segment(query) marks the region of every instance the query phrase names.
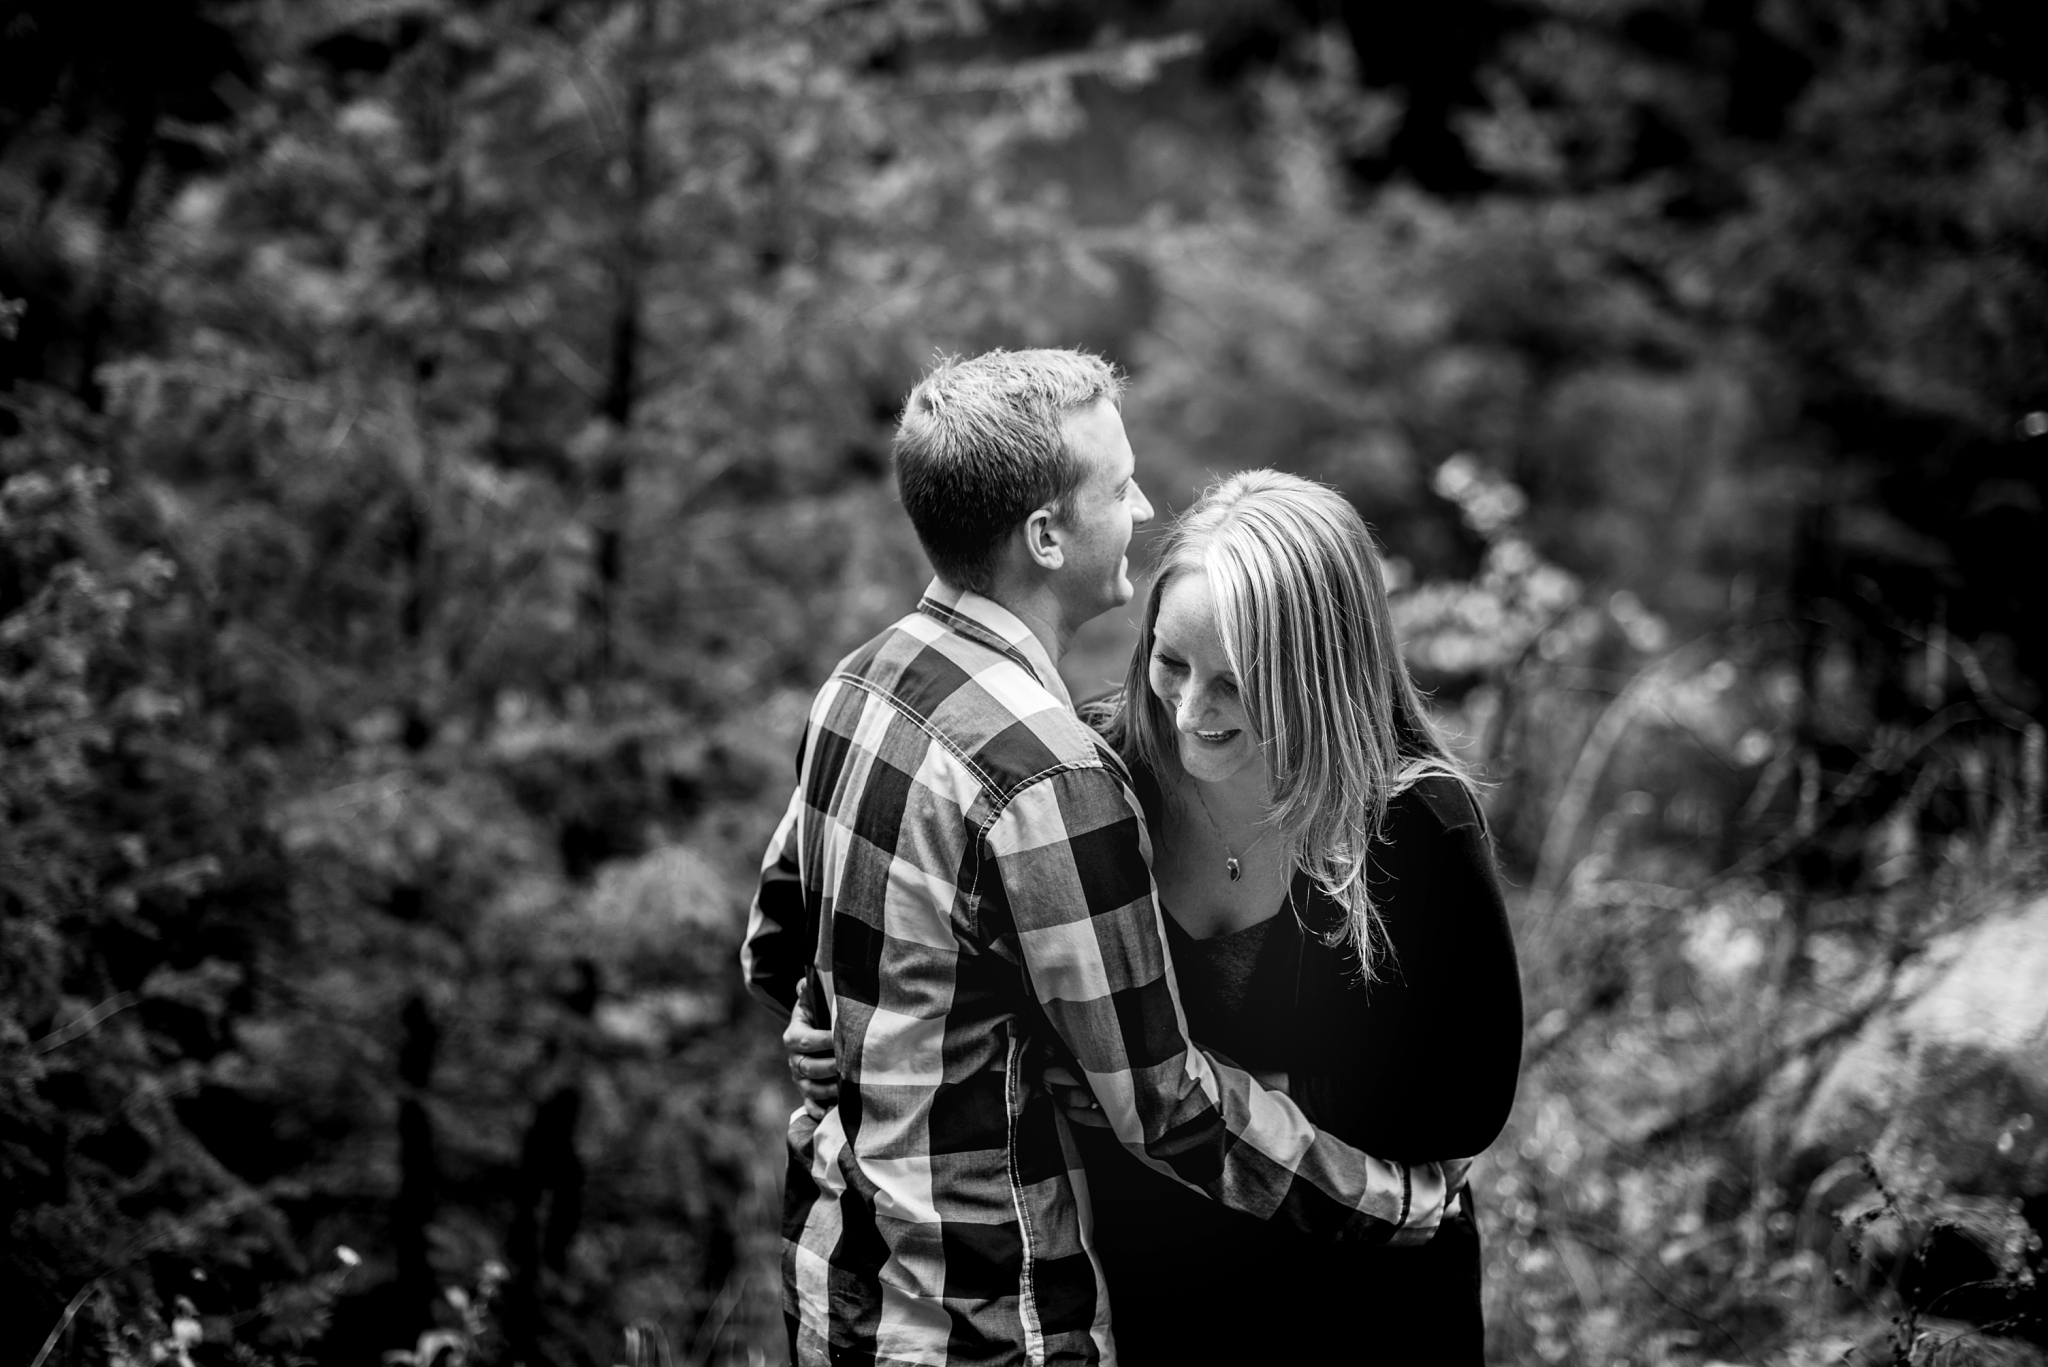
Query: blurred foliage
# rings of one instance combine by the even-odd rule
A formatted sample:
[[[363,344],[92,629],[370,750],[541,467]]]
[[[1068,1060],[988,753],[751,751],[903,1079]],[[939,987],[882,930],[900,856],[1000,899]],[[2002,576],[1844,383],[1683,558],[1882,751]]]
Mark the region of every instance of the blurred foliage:
[[[829,664],[909,603],[925,570],[886,481],[895,405],[933,351],[1050,343],[1101,348],[1134,374],[1126,415],[1153,495],[1179,505],[1210,471],[1274,464],[1338,483],[1383,533],[1410,659],[1486,779],[1528,969],[1532,1032],[1522,1105],[1481,1176],[1496,1361],[1924,1360],[1927,1271],[1963,1236],[2018,1298],[2039,1263],[2000,1196],[1934,1190],[1912,1174],[1796,1171],[1772,1116],[1928,940],[2038,886],[2047,636],[2039,579],[2048,405],[2048,106],[2041,18],[2022,0],[1462,0],[1406,9],[1354,0],[694,0],[320,0],[316,4],[22,0],[0,24],[0,1118],[0,1352],[53,1361],[614,1361],[756,1362],[781,1356],[774,1220],[786,1091],[768,1024],[742,1005],[731,962],[752,865],[776,815],[803,706]],[[1083,694],[1121,675],[1128,621],[1088,630],[1065,667]]]

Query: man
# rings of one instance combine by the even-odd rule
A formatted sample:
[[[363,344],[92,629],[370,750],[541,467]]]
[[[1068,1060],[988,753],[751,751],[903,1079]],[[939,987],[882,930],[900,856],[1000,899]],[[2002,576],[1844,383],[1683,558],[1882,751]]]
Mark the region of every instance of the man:
[[[915,611],[843,661],[811,707],[799,761],[799,784],[768,853],[741,958],[751,989],[785,1013],[804,995],[827,1010],[841,1075],[835,1107],[794,1116],[785,1219],[785,1304],[797,1363],[1112,1363],[1109,1315],[1090,1241],[1086,1182],[1042,1073],[1051,1061],[1081,1073],[1120,1139],[1145,1160],[1231,1207],[1337,1240],[1424,1242],[1442,1215],[1443,1169],[1387,1165],[1319,1133],[1288,1098],[1190,1045],[1169,973],[1140,806],[1121,763],[1076,716],[1054,664],[1080,624],[1132,598],[1126,554],[1133,529],[1151,518],[1119,414],[1120,379],[1101,359],[1070,351],[1025,351],[939,364],[910,394],[894,445],[901,497],[938,576]]]

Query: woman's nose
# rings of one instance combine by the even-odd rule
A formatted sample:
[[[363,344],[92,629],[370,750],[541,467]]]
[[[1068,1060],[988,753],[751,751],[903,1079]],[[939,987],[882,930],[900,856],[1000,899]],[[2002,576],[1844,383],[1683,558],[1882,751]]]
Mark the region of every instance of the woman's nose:
[[[1182,689],[1176,707],[1176,727],[1185,732],[1192,732],[1200,729],[1199,722],[1205,710],[1200,691],[1191,685]]]

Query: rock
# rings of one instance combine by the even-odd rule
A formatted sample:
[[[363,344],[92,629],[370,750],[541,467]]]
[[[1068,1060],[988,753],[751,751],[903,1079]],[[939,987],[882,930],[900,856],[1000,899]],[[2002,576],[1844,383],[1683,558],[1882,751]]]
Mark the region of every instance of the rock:
[[[1823,1336],[1791,1342],[1769,1355],[1767,1367],[1896,1367],[1903,1361],[1915,1367],[2048,1367],[2048,1358],[2039,1347],[2023,1341],[1986,1335],[1967,1323],[1950,1319],[1918,1316],[1906,1338],[1904,1359],[1899,1355],[1901,1326],[1887,1319],[1867,1315],[1830,1324]]]
[[[1892,1002],[1880,1011],[1829,1065],[1791,1130],[1794,1166],[1811,1173],[1856,1152],[1870,1152],[1882,1173],[1942,1184],[1951,1191],[2010,1197],[2048,1193],[2048,897],[1940,937],[1911,971],[1902,974]]]

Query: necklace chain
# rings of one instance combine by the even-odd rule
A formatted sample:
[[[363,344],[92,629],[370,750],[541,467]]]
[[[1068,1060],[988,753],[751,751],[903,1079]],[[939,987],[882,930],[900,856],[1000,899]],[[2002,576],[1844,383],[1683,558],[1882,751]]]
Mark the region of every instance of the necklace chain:
[[[1214,835],[1226,851],[1225,871],[1230,882],[1239,881],[1242,876],[1241,861],[1224,836],[1208,805],[1199,780],[1189,776],[1199,806]],[[1258,836],[1245,847],[1246,856],[1264,840],[1269,831],[1263,829]]]

